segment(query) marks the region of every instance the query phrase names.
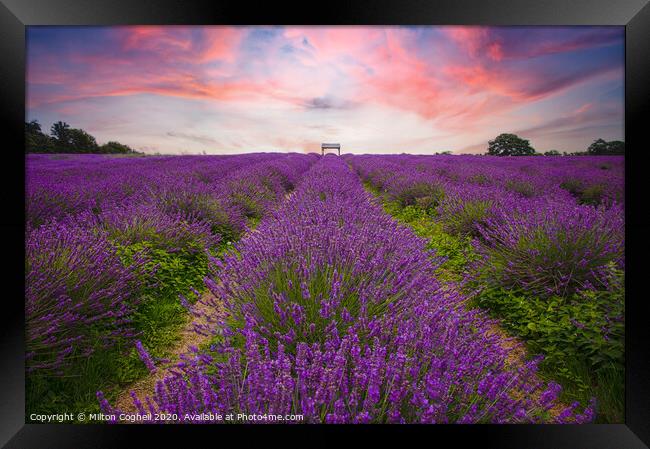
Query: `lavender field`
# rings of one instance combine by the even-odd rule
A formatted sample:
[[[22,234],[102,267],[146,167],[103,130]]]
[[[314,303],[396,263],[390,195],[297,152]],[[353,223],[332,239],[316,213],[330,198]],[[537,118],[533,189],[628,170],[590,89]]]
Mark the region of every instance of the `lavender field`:
[[[624,158],[619,156],[531,157],[380,155],[334,155],[259,153],[228,156],[183,156],[27,155],[26,180],[26,318],[27,416],[65,410],[102,412],[116,423],[123,414],[165,416],[164,422],[217,422],[227,414],[300,416],[304,423],[563,423],[624,422]]]

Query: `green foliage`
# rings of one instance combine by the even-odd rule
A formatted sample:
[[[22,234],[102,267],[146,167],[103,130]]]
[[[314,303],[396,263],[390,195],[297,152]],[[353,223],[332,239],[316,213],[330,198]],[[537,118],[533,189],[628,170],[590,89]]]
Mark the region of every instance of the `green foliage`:
[[[264,205],[265,201],[271,201],[275,199],[275,194],[272,185],[272,179],[266,176],[259,185],[248,180],[241,179],[231,182],[230,187],[232,192],[230,196],[230,201],[241,209],[246,217],[260,219],[264,214],[265,210]]]
[[[35,120],[29,122],[25,122],[25,151],[28,153],[54,153],[55,142],[52,138],[44,134],[41,130],[41,126],[39,122]]]
[[[113,154],[141,154],[127,146],[114,141],[112,141],[100,146],[97,143],[95,138],[84,130],[71,128],[69,124],[59,121],[53,124],[51,128],[51,137],[43,133],[40,124],[36,119],[29,122],[25,122],[25,151],[28,153],[90,153]]]
[[[580,180],[575,178],[571,178],[563,181],[560,185],[561,188],[566,190],[573,195],[576,196],[580,195],[584,189],[584,183]]]
[[[483,173],[478,173],[476,174],[471,176],[469,179],[470,182],[481,185],[489,185],[491,181],[490,182],[490,178]]]
[[[597,397],[599,420],[606,422],[623,422],[624,374],[624,289],[622,272],[612,268],[611,289],[604,291],[590,291],[577,293],[568,298],[559,297],[541,298],[530,296],[520,291],[501,288],[488,289],[474,299],[475,305],[490,311],[492,315],[501,318],[503,327],[509,332],[525,340],[531,354],[542,354],[544,358],[540,365],[542,376],[558,381],[564,388],[563,398],[566,402],[577,400],[586,405],[591,397]]]
[[[230,199],[232,203],[240,207],[243,212],[245,217],[251,219],[260,219],[263,214],[263,207],[250,192],[243,192],[241,191],[232,193]]]
[[[577,199],[578,203],[597,206],[601,204],[605,198],[606,188],[605,184],[599,184],[585,185],[582,180],[573,178],[563,181],[560,185],[560,187],[568,191]]]
[[[58,153],[94,153],[98,151],[98,146],[94,137],[82,130],[70,128],[70,125],[60,121],[53,124],[51,128],[51,134],[54,139],[55,146],[54,150]]]
[[[97,389],[102,389],[109,401],[115,401],[124,387],[146,376],[148,372],[132,344],[123,343],[110,350],[99,351],[86,358],[79,359],[75,365],[74,374],[64,377],[26,376],[26,409],[31,413],[59,413],[64,410],[75,414],[79,412],[100,412],[96,395]],[[134,328],[140,333],[138,337],[154,359],[168,356],[168,350],[179,338],[179,330],[190,319],[174,294],[143,303],[133,317]]]
[[[500,237],[493,239],[480,250],[487,258],[480,266],[478,274],[482,283],[494,287],[520,288],[532,294],[547,297],[554,294],[570,295],[582,289],[585,284],[601,285],[602,281],[596,273],[599,268],[613,263],[621,257],[621,250],[615,251],[609,249],[613,241],[603,238],[602,228],[598,227],[576,230],[559,227],[552,236],[547,228],[538,226],[525,233],[517,233],[516,244],[512,244]]]
[[[623,272],[610,265],[609,290],[578,292],[566,298],[558,296],[547,298],[536,297],[517,290],[509,290],[501,286],[489,287],[472,300],[474,305],[488,311],[492,316],[500,318],[505,330],[525,341],[531,355],[544,355],[540,368],[540,377],[560,383],[563,388],[561,399],[567,403],[578,401],[585,407],[593,397],[597,397],[597,422],[619,423],[624,421],[624,291]],[[398,201],[384,201],[384,209],[398,220],[412,227],[416,234],[428,240],[428,247],[435,250],[438,255],[447,257],[447,261],[438,269],[441,281],[459,281],[478,258],[471,241],[472,224],[488,214],[489,202],[468,203],[452,208],[460,213],[444,213],[436,218],[435,213],[414,205],[403,207]],[[381,194],[366,182],[366,188],[376,195]],[[569,182],[564,188],[568,189],[580,184]],[[481,283],[485,280],[479,277],[476,281]]]
[[[126,246],[118,246],[118,254],[122,261],[127,266],[131,264],[136,256],[143,257],[147,260],[140,275],[142,282],[146,287],[142,294],[155,298],[161,296],[174,296],[180,293],[187,293],[191,287],[197,288],[203,285],[203,279],[208,273],[208,254],[200,251],[193,251],[189,248],[184,248],[179,251],[172,253],[156,247],[151,242],[145,241]]]
[[[68,142],[64,142],[59,147],[60,152],[90,153],[96,153],[100,150],[95,138],[83,130],[79,129],[69,129],[69,138]]]
[[[105,144],[101,145],[98,150],[99,153],[106,154],[127,154],[138,153],[128,146],[115,141],[110,141]]]
[[[395,199],[403,207],[415,205],[422,209],[434,211],[445,197],[444,189],[440,185],[421,182],[419,183],[415,183],[411,186],[403,190],[397,194]]]
[[[233,225],[227,212],[221,203],[220,200],[211,195],[194,193],[182,195],[178,195],[174,192],[165,192],[158,197],[162,210],[168,213],[176,213],[181,212],[187,217],[194,217],[210,224],[212,234],[221,236],[221,241],[225,243],[235,241],[240,237],[241,231]]]
[[[590,155],[625,155],[625,142],[621,141],[606,141],[602,139],[597,139],[588,147],[587,152]]]
[[[466,271],[468,264],[478,259],[471,242],[471,237],[466,235],[454,235],[446,231],[442,222],[438,221],[436,216],[437,212],[434,208],[422,206],[422,202],[405,206],[399,201],[384,200],[383,204],[384,210],[399,221],[411,227],[417,235],[428,240],[427,248],[435,251],[436,255],[446,258],[439,268],[438,273],[441,280],[458,281],[462,279],[462,273]],[[377,196],[381,195],[379,190],[367,182],[363,184],[367,190]]]
[[[439,268],[438,272],[442,280],[460,280],[469,263],[478,259],[471,243],[471,238],[454,236],[444,231],[442,224],[435,221],[429,211],[416,206],[401,207],[398,202],[387,202],[384,206],[385,210],[399,221],[410,226],[417,235],[428,240],[427,248],[435,251],[436,255],[444,257],[445,261]]]
[[[156,225],[156,217],[143,217],[133,216],[126,226],[115,226],[108,223],[104,223],[104,227],[110,240],[123,247],[127,247],[137,243],[142,243],[149,248],[154,248],[176,254],[184,254],[189,253],[194,254],[204,252],[207,244],[206,236],[193,231],[190,224],[184,220],[176,222],[173,234],[159,232]],[[219,247],[223,246],[227,243],[221,239],[218,245]],[[218,250],[219,248],[207,248],[210,250]],[[181,253],[178,253],[178,248],[182,248]]]
[[[335,281],[340,282],[339,293],[340,300],[333,311],[339,333],[343,335],[348,327],[357,321],[360,313],[360,303],[356,286],[360,283],[373,281],[362,274],[353,275],[349,267],[328,265],[315,271],[302,287],[298,267],[290,262],[280,261],[277,265],[273,266],[265,277],[265,281],[252,290],[244,290],[238,291],[232,302],[241,306],[252,307],[256,316],[256,329],[269,343],[271,348],[277,348],[278,334],[286,334],[291,330],[299,337],[290,343],[284,342],[286,351],[295,354],[296,342],[323,343],[327,328],[332,322],[332,317],[323,318],[320,312],[323,300],[329,299],[332,293],[332,286]],[[383,298],[379,301],[367,301],[367,316],[372,317],[384,313],[390,304],[400,300],[400,292]],[[234,311],[228,318],[230,329],[241,329],[245,325],[243,312]],[[289,311],[296,306],[300,307],[304,313],[302,319],[297,323]],[[243,336],[236,332],[234,342],[236,346],[243,347],[244,343]],[[287,317],[283,320],[276,309],[280,303],[287,312]],[[383,284],[394,282],[389,275],[378,282]],[[349,313],[347,321],[344,309]]]
[[[533,184],[529,181],[512,179],[509,179],[506,183],[506,188],[519,194],[527,198],[532,198],[535,194],[535,188]]]
[[[581,194],[579,200],[580,204],[587,204],[597,206],[601,204],[604,198],[605,194],[605,188],[606,188],[604,184],[595,184],[585,188]]]
[[[67,142],[69,139],[69,132],[70,128],[69,124],[64,122],[58,121],[51,126],[50,133],[56,140],[58,145],[62,142]]]
[[[487,154],[497,156],[518,156],[535,155],[535,150],[530,145],[529,141],[521,138],[514,134],[503,133],[499,135],[493,140],[489,141]]]
[[[492,206],[492,202],[488,200],[473,200],[475,201],[455,202],[451,202],[443,205],[443,209],[440,215],[440,220],[443,225],[443,228],[447,233],[461,237],[480,237],[477,225],[485,223],[490,214],[490,209]]]
[[[203,251],[196,251],[189,247],[173,253],[156,246],[152,241],[142,241],[128,245],[116,244],[121,261],[126,265],[133,263],[135,258],[145,257],[147,261],[139,275],[141,288],[136,292],[142,299],[131,320],[138,337],[154,359],[167,357],[169,350],[179,338],[179,330],[190,318],[178,299],[178,295],[183,293],[191,302],[197,299],[189,288],[203,289],[203,279],[208,271],[208,255]],[[59,413],[63,410],[70,412],[98,412],[99,408],[95,393],[101,388],[109,400],[114,401],[125,386],[142,378],[148,373],[132,344],[123,343],[110,350],[98,351],[89,357],[78,360],[70,376],[49,378],[33,376],[27,376],[26,409],[33,413]]]
[[[544,153],[545,156],[559,156],[562,154],[559,151],[555,150],[549,150]]]

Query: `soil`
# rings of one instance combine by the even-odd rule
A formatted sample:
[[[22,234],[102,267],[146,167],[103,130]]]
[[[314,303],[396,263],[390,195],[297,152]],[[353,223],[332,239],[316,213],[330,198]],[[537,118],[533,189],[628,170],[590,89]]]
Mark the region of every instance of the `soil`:
[[[131,392],[135,392],[141,400],[153,395],[157,381],[164,379],[169,374],[171,369],[179,362],[182,354],[190,353],[192,346],[198,347],[210,339],[211,335],[203,335],[195,330],[195,325],[204,326],[208,324],[208,317],[219,317],[224,313],[222,305],[209,291],[204,293],[202,299],[192,306],[192,312],[186,324],[179,333],[179,338],[174,347],[170,348],[167,358],[168,362],[163,365],[157,366],[157,370],[133,384],[120,393],[114,405],[115,408],[125,413],[137,413],[138,411],[133,403]]]

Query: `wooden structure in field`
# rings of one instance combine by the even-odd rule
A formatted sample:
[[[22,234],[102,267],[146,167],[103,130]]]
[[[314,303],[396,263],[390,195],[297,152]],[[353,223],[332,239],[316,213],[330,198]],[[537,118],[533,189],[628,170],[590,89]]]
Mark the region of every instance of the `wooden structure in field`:
[[[330,149],[336,149],[338,152],[338,156],[340,156],[340,144],[338,143],[322,143],[321,147],[322,153],[323,156],[325,154],[325,150]]]

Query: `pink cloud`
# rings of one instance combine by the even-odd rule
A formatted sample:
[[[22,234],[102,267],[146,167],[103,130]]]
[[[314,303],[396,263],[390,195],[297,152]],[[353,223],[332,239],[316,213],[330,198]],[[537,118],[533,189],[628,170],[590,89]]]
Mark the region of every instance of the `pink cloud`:
[[[435,131],[436,137],[468,133],[515,121],[512,111],[523,106],[528,107],[526,126],[548,123],[546,111],[539,114],[539,123],[532,120],[533,103],[559,95],[595,77],[599,81],[620,79],[622,75],[612,56],[607,63],[567,64],[567,57],[540,61],[527,61],[522,59],[606,45],[616,38],[615,33],[592,31],[566,32],[558,37],[548,30],[535,31],[537,39],[517,30],[512,32],[490,27],[441,27],[434,31],[402,27],[234,27],[140,26],[116,28],[108,31],[102,45],[73,42],[54,56],[43,50],[39,57],[29,61],[27,107],[33,110],[51,108],[70,115],[82,110],[77,104],[97,109],[95,102],[83,103],[85,99],[135,96],[141,94],[201,101],[201,107],[231,106],[274,114],[302,114],[301,122],[370,111],[378,117],[393,115],[396,121],[409,120]],[[597,101],[585,102],[573,103],[563,114],[587,115],[599,106]],[[425,145],[432,137],[404,136],[414,145]],[[290,140],[303,148],[311,148],[316,144],[309,136],[302,140]],[[255,126],[249,118],[236,126]],[[291,145],[281,139],[271,140],[279,145]]]
[[[198,28],[189,26],[131,26],[127,27],[120,27],[116,32],[117,36],[121,43],[121,49],[127,52],[148,53],[153,56],[165,58],[169,61],[186,61],[198,63],[203,63],[218,60],[234,61],[237,57],[239,44],[245,32],[243,28],[219,26],[210,26]]]
[[[479,26],[452,26],[443,28],[443,33],[460,48],[464,50],[470,57],[479,59],[484,57],[497,62],[512,59],[528,59],[542,56],[569,52],[611,44],[621,40],[622,36],[619,29],[614,28],[603,30],[577,29],[570,35],[566,35],[566,29],[549,27],[529,30]]]
[[[492,42],[488,47],[487,53],[490,58],[495,61],[500,61],[503,59],[504,55],[504,51],[502,45],[498,42]]]
[[[486,42],[489,38],[489,29],[485,27],[451,26],[449,27],[444,27],[443,32],[453,41],[454,41],[470,55],[470,56],[475,57],[479,56],[479,52],[486,46]]]
[[[446,73],[471,89],[472,92],[489,92],[508,97],[517,102],[529,102],[536,101],[563,91],[570,87],[598,76],[605,75],[618,69],[608,66],[604,66],[570,72],[545,72],[534,70],[507,70],[492,66],[487,67],[479,62],[478,64],[452,65],[445,68]]]
[[[573,111],[572,115],[579,115],[583,114],[593,108],[594,104],[591,102],[584,104],[575,110]]]

